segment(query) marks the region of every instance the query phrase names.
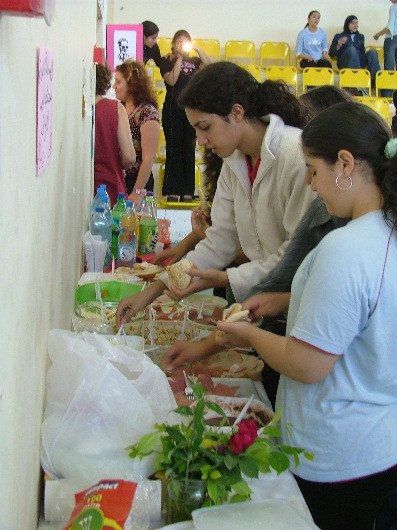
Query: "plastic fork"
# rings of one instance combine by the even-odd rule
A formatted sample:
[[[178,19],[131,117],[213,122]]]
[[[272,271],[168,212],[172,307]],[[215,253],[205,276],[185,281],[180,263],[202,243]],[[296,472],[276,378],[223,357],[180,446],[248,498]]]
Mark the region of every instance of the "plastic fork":
[[[183,373],[183,374],[185,382],[185,390],[184,388],[185,395],[187,399],[192,400],[194,399],[194,394],[193,390],[190,385],[188,378],[184,370]]]
[[[203,315],[202,315],[204,304],[204,299],[201,304],[201,306],[199,312],[197,316],[197,319],[203,319]]]
[[[188,305],[186,305],[184,317],[182,325],[181,333],[179,335],[176,340],[178,341],[182,341],[187,340],[187,338],[185,332],[184,332],[186,324],[188,312]]]

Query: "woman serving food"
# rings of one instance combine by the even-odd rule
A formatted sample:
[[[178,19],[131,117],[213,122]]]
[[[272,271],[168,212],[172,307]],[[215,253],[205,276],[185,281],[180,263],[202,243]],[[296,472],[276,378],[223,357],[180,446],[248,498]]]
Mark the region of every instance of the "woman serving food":
[[[302,110],[297,99],[283,83],[268,80],[260,84],[247,71],[235,64],[226,61],[209,65],[194,75],[180,97],[179,102],[184,107],[189,120],[196,130],[198,143],[209,148],[224,160],[211,212],[212,226],[207,229],[206,236],[186,257],[198,267],[189,274],[195,278],[186,289],[173,291],[179,298],[215,286],[230,286],[237,301],[243,301],[253,287],[271,270],[281,257],[301,217],[314,197],[313,192],[304,185],[305,167],[300,147],[301,130],[297,128],[303,124]],[[168,287],[168,277],[165,275],[138,295],[121,300],[117,314],[119,326],[150,303]],[[235,258],[242,249],[250,262],[224,270]]]

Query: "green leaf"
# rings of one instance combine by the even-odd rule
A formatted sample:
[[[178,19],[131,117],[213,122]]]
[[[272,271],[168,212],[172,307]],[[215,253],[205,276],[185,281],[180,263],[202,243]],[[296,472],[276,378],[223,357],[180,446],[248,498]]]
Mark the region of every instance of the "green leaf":
[[[243,479],[238,482],[232,485],[232,490],[236,492],[238,494],[246,498],[250,498],[249,497],[252,492],[247,483],[244,479]]]
[[[233,503],[246,502],[251,499],[248,497],[236,494],[236,495],[231,496],[228,502],[232,504]]]
[[[274,451],[270,453],[269,458],[269,465],[276,471],[278,475],[289,468],[290,462],[289,464],[289,460],[285,455],[278,451]]]
[[[226,456],[224,461],[227,468],[230,470],[237,466],[239,461],[238,456],[233,453],[234,452],[229,451]]]
[[[279,437],[281,434],[281,432],[279,428],[273,425],[269,424],[270,425],[265,426],[263,430],[263,434],[270,437]]]
[[[251,478],[258,478],[259,473],[258,466],[254,459],[251,457],[247,455],[246,457],[245,455],[240,458],[240,469],[243,474]]]
[[[218,486],[217,481],[212,480],[208,479],[207,483],[207,487],[208,495],[215,505],[216,504],[218,503]]]
[[[193,416],[194,412],[193,412],[192,408],[191,408],[187,406],[179,406],[174,412],[178,413],[177,414],[189,416]]]
[[[225,413],[221,407],[216,403],[209,401],[206,402],[206,407],[211,410],[215,412],[225,418],[227,418],[226,414]]]

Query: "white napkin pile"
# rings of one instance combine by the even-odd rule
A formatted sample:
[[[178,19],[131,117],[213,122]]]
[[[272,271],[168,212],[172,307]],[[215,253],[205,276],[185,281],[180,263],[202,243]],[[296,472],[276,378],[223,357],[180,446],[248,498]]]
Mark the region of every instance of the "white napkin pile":
[[[84,250],[85,254],[87,272],[102,272],[105,258],[108,247],[108,242],[102,240],[100,236],[93,236],[90,231],[87,231],[83,237]]]

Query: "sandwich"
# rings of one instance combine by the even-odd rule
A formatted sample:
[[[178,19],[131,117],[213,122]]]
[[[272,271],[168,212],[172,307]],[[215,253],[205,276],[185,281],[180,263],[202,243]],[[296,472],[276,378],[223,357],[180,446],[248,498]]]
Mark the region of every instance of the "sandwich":
[[[166,267],[166,272],[168,273],[169,287],[179,289],[179,290],[187,288],[191,282],[192,278],[186,271],[193,268],[196,268],[196,265],[192,263],[189,259],[185,258],[174,264],[170,265]]]
[[[249,310],[243,310],[241,303],[234,303],[223,311],[222,321],[232,323],[240,321],[244,321],[251,322],[249,315]],[[217,333],[221,336],[226,334],[226,332],[217,330]]]
[[[223,313],[222,321],[231,323],[241,321],[246,321],[251,322],[249,315],[249,309],[243,310],[241,303],[234,303],[229,307],[224,310]]]

